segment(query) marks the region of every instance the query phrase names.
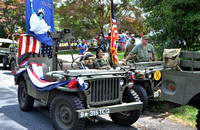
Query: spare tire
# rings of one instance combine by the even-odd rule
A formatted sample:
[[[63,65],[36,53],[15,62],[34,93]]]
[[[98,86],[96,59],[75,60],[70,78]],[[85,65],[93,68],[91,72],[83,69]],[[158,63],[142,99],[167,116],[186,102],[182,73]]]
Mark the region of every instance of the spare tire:
[[[19,65],[25,60],[29,57],[30,54],[33,54],[29,52],[30,53],[25,53],[19,57],[18,57],[17,61],[18,59],[18,65]]]

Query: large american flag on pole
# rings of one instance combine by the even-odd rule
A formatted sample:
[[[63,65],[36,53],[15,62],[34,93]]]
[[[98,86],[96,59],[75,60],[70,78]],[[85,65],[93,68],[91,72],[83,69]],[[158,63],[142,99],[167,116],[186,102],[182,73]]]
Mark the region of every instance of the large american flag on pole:
[[[110,11],[111,9],[110,14],[111,19],[110,17],[111,21],[111,42],[110,49],[112,57],[112,61],[113,60],[115,64],[118,64],[118,58],[117,49],[116,40],[118,37],[117,27],[115,18],[114,14],[113,1],[114,0],[111,0],[111,4],[110,9],[111,7]]]

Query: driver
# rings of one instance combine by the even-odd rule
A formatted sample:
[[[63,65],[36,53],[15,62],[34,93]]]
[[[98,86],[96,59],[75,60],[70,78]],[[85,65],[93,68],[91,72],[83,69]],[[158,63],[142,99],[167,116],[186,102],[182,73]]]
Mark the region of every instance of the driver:
[[[96,53],[96,59],[94,61],[94,65],[95,69],[111,69],[111,67],[107,58],[105,57],[103,57],[103,53],[102,49],[98,49]]]
[[[144,62],[157,61],[157,60],[154,48],[151,44],[148,43],[148,39],[149,39],[148,35],[144,35],[142,38],[142,43],[137,45],[138,46],[135,46],[124,61],[126,64],[126,62],[129,58],[135,54],[137,55],[137,61],[140,62]]]

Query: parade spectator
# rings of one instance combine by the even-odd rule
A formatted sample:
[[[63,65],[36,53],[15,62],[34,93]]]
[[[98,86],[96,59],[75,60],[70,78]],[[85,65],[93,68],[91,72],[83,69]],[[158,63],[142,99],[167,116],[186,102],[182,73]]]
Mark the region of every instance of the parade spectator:
[[[86,44],[85,43],[85,39],[83,39],[81,44],[80,42],[77,47],[77,50],[79,50],[79,55],[84,55],[85,53],[86,51],[87,53],[88,48]]]
[[[124,57],[125,60],[126,58],[131,51],[135,46],[135,39],[133,37],[130,41],[130,42],[129,46],[128,44],[125,50]]]
[[[96,52],[96,59],[94,61],[94,65],[95,69],[111,69],[108,58],[107,57],[103,57],[103,53],[102,49],[98,49]]]
[[[108,35],[106,39],[109,40],[111,40],[111,33],[108,33]]]
[[[122,29],[121,34],[121,39],[119,45],[120,46],[122,47],[122,53],[125,48],[126,36],[126,35]]]
[[[123,60],[126,64],[127,59],[128,59],[132,56],[136,54],[137,56],[137,61],[140,62],[146,62],[153,61],[157,61],[157,60],[154,47],[150,44],[148,43],[148,39],[149,39],[148,35],[144,35],[142,38],[142,43],[134,47],[125,60]]]
[[[96,39],[98,47],[100,44],[100,40],[99,42],[100,38],[100,35],[96,35],[95,39]]]
[[[108,36],[106,37],[107,41],[107,46],[106,50],[108,50],[110,46],[111,40],[111,33],[108,33]]]
[[[126,34],[126,38],[125,49],[127,48],[127,47],[130,43],[131,38],[129,37],[129,33]]]

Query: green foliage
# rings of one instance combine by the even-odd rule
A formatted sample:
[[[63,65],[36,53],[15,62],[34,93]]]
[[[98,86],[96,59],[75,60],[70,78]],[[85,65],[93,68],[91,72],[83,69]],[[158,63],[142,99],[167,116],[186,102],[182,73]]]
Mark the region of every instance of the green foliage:
[[[21,30],[24,32],[25,30],[25,2],[22,0],[8,0],[4,1],[1,1],[0,4],[0,21],[1,23],[0,28],[3,28],[1,32],[0,30],[0,37],[2,37],[7,38],[7,34],[9,34],[9,38],[16,31],[20,29]]]
[[[74,30],[74,34],[77,38],[79,36],[86,39],[91,38],[98,34],[100,34],[107,33],[110,29],[109,24],[110,26],[110,0],[74,0],[66,1],[56,0],[55,3],[55,13],[58,13],[60,17],[60,28],[69,27],[73,29]],[[141,15],[142,13],[140,9],[139,8],[135,8],[134,3],[129,0],[122,0],[116,4],[114,4],[114,11],[116,18],[117,22],[118,30],[123,30],[128,31],[134,33],[142,32],[144,27],[144,26],[141,21],[142,19]]]
[[[200,1],[196,0],[136,0],[139,7],[143,8],[143,9],[146,14],[146,18],[145,22],[147,23],[147,27],[152,28],[155,32],[159,32],[154,39],[154,44],[158,46],[159,46],[160,51],[163,47],[166,48],[181,48],[184,50],[193,50],[195,51],[200,48],[195,46],[194,47],[194,43],[198,46],[199,46],[200,41],[199,43],[200,34],[198,33],[200,30],[200,11],[199,13],[200,8],[199,3],[200,5]]]

